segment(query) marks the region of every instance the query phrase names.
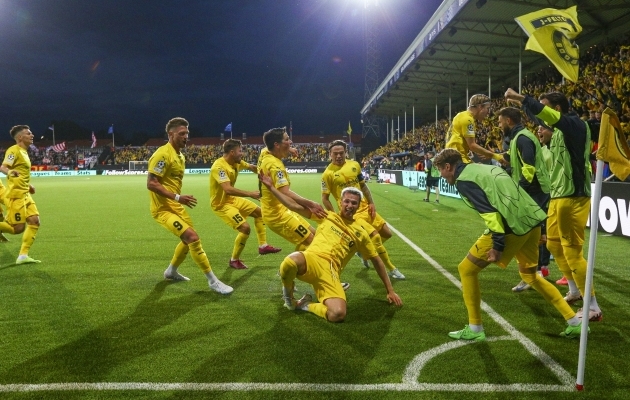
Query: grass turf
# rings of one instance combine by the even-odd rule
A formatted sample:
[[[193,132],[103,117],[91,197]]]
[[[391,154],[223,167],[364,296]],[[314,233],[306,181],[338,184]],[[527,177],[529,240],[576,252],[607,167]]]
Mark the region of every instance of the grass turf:
[[[352,284],[348,297],[348,317],[344,324],[331,324],[311,314],[288,311],[282,307],[277,267],[293,247],[268,230],[268,242],[283,249],[282,253],[258,257],[254,229],[242,257],[250,269],[241,271],[226,268],[236,234],[209,210],[208,176],[185,176],[183,193],[196,195],[200,203],[190,214],[216,274],[236,291],[224,297],[209,290],[205,279],[189,257],[179,270],[192,281],[172,284],[161,279],[178,240],[150,218],[145,176],[33,178],[42,225],[30,254],[42,264],[14,266],[19,247],[19,235],[0,247],[0,292],[2,296],[0,348],[0,385],[78,382],[239,383],[251,382],[277,384],[299,383],[364,385],[400,383],[407,364],[417,355],[449,342],[446,332],[462,328],[467,320],[460,290],[396,235],[385,243],[392,260],[408,279],[393,284],[405,303],[399,310],[387,304],[383,286],[373,270],[363,268],[358,258],[349,263],[341,279]],[[598,301],[604,312],[604,322],[590,324],[584,398],[623,397],[629,388],[630,329],[628,239],[599,234],[595,278]],[[484,228],[482,219],[459,200],[441,197],[439,205],[422,202],[424,195],[398,186],[369,183],[379,212],[388,222],[458,279],[457,265]],[[432,384],[559,384],[558,379],[517,341],[498,341],[470,345],[451,350],[427,362],[417,382]],[[481,275],[482,297],[494,310],[575,377],[577,372],[578,342],[558,337],[565,325],[560,315],[533,290],[515,294],[510,290],[520,279],[513,263],[505,270],[490,265]],[[366,393],[356,390],[327,392],[262,390],[240,391],[144,391],[140,390],[11,392],[5,385],[1,398],[277,398],[366,397]],[[433,390],[420,392],[370,391],[369,398],[468,398],[472,393]],[[293,190],[315,200],[319,199],[319,175],[292,175]],[[573,398],[576,393],[498,392],[474,394],[486,398]],[[484,313],[484,324],[488,337],[508,334]],[[236,186],[253,189],[256,184],[254,175],[241,175]],[[554,263],[551,267],[551,280],[561,277]],[[310,288],[298,281],[298,289],[303,293]]]

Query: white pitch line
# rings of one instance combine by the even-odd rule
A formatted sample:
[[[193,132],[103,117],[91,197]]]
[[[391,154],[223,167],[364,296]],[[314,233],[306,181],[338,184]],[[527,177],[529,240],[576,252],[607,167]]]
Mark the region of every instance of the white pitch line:
[[[533,342],[519,331],[489,306],[486,302],[482,301],[481,308],[496,322],[506,331],[523,345],[531,354],[537,358],[549,369],[556,375],[562,384],[574,390],[574,386],[575,378],[559,364],[548,355]],[[391,230],[395,233],[406,243],[426,260],[437,270],[445,276],[450,281],[461,290],[461,282],[439,264],[414,243],[389,223],[388,224]]]
[[[561,385],[527,384],[426,384],[422,383],[408,384],[403,383],[395,384],[318,384],[296,383],[182,383],[125,382],[90,383],[72,382],[68,383],[36,384],[16,384],[0,385],[0,393],[7,392],[73,391],[130,391],[134,390],[153,391],[235,391],[242,392],[267,391],[347,392],[382,391],[418,392],[423,391],[478,392],[532,392],[536,391],[545,392],[553,391],[558,392],[573,391],[573,387],[569,387]]]
[[[352,392],[379,391],[422,392],[426,391],[457,392],[571,392],[575,390],[573,383],[575,379],[565,370],[531,341],[518,331],[483,301],[481,308],[510,334],[509,336],[487,337],[487,341],[510,340],[517,340],[533,355],[555,374],[563,384],[559,385],[531,384],[433,384],[417,382],[422,367],[432,358],[442,352],[472,343],[461,341],[451,341],[416,356],[408,366],[403,377],[403,383],[381,384],[321,384],[299,383],[245,383],[241,382],[227,383],[165,383],[143,382],[117,382],[83,383],[79,382],[38,384],[8,384],[0,385],[0,393],[54,391],[131,391],[135,390],[154,391],[236,391],[240,392],[263,391]],[[388,224],[392,231],[440,272],[457,287],[461,290],[461,282],[394,227]]]

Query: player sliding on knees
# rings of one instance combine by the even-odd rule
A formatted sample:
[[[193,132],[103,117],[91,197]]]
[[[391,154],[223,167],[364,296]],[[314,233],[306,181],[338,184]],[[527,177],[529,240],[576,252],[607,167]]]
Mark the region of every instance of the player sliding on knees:
[[[370,190],[366,184],[359,163],[353,160],[347,159],[347,144],[341,140],[335,140],[328,145],[331,162],[322,175],[321,185],[322,203],[326,209],[334,212],[333,206],[329,198],[331,193],[340,207],[342,189],[349,187],[355,187],[362,192],[363,196],[355,215],[355,219],[362,219],[375,228],[371,236],[373,243],[391,278],[401,280],[406,278],[394,265],[389,258],[388,253],[383,244],[386,240],[392,237],[392,233],[384,219],[377,213]],[[365,258],[364,267],[369,267]]]
[[[291,310],[298,309],[313,313],[332,322],[343,322],[346,316],[347,306],[345,294],[339,276],[352,256],[358,251],[371,261],[387,292],[387,301],[398,306],[402,306],[402,300],[394,291],[384,265],[375,248],[370,236],[375,229],[362,219],[353,219],[364,195],[359,189],[351,187],[344,189],[341,193],[341,200],[338,214],[328,210],[324,219],[317,216],[274,187],[273,182],[269,176],[259,173],[259,180],[287,208],[317,222],[318,226],[312,242],[306,250],[294,252],[285,258],[280,267],[279,273],[282,280],[284,306]],[[293,296],[295,278],[310,284],[313,288],[318,301],[315,302],[310,294],[306,294],[297,302]]]

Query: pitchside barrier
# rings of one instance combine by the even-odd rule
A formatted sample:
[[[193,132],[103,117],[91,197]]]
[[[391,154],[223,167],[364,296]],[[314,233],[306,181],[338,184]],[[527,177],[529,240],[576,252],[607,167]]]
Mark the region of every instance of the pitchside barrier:
[[[598,231],[624,237],[630,238],[630,184],[623,182],[603,182],[599,210],[599,222]],[[426,190],[426,173],[418,171],[384,170],[378,170],[378,178],[380,182],[399,185],[407,187],[423,192]],[[460,198],[459,194],[454,186],[450,185],[441,177],[439,183],[440,195],[449,197]],[[586,226],[590,228],[590,215]]]

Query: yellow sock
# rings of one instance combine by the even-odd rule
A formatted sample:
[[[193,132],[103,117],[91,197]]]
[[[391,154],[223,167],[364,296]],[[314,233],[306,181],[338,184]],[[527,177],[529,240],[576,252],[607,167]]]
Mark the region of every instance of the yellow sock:
[[[312,313],[325,319],[327,319],[327,314],[328,308],[322,303],[310,303],[308,306],[308,311]]]
[[[232,260],[236,260],[240,259],[240,256],[242,252],[249,237],[249,235],[247,235],[241,232],[239,232],[234,242],[234,246],[231,258]]]
[[[478,276],[482,269],[471,262],[468,258],[464,258],[464,260],[459,264],[458,269],[461,281],[464,301],[468,312],[469,324],[474,325],[482,325],[481,314],[481,297],[479,285]]]
[[[183,262],[188,254],[189,250],[189,246],[180,241],[178,245],[176,247],[173,257],[170,263],[170,265],[174,266],[175,267],[179,267]]]
[[[583,255],[583,248],[580,244],[576,246],[567,246],[563,248],[565,256],[571,271],[574,280],[582,295],[584,295],[587,270],[587,261]],[[594,285],[592,286],[591,295],[595,295]]]
[[[297,275],[298,269],[297,265],[294,260],[287,256],[282,262],[280,267],[279,272],[282,282],[284,288],[292,292],[294,284],[294,281]]]
[[[397,268],[393,264],[390,259],[387,251],[382,242],[382,237],[378,234],[374,235],[371,239],[377,251],[379,256],[388,270],[392,271]]]
[[[254,219],[255,228],[257,235],[258,242],[259,246],[263,245],[267,243],[266,228],[266,227],[261,217]]]
[[[295,250],[298,251],[303,251],[307,249],[308,247],[308,245],[303,242],[299,244],[297,244]]]
[[[569,320],[576,314],[564,299],[564,298],[557,288],[534,271],[527,273],[518,272],[523,280],[541,294],[546,301],[554,306],[562,315],[565,320]]]
[[[37,232],[39,228],[39,225],[33,225],[27,224],[24,232],[22,238],[22,242],[20,251],[19,255],[28,255],[30,248],[34,242]]]
[[[5,233],[15,234],[14,228],[5,221],[1,221],[3,222],[0,222],[0,232]]]
[[[552,240],[548,239],[547,246],[548,249],[553,256],[557,264],[559,269],[562,273],[564,277],[568,279],[573,280],[571,269],[565,257],[564,249],[560,241]]]
[[[202,247],[200,240],[190,243],[188,247],[189,247],[191,256],[196,264],[197,264],[204,274],[211,272],[212,270],[210,263],[205,252]]]

